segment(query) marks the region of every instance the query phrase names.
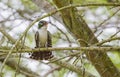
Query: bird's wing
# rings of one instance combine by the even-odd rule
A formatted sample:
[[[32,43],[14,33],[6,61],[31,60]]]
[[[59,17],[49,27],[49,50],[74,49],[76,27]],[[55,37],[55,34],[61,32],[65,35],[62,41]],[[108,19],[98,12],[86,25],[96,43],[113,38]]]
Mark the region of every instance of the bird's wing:
[[[39,40],[40,42],[39,37],[39,33],[38,30],[35,34],[35,38],[36,48],[39,48]]]

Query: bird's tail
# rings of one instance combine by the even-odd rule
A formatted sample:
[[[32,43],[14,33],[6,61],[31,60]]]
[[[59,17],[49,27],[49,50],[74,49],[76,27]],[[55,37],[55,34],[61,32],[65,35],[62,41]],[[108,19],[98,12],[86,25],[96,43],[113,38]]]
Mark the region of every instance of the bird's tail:
[[[38,52],[33,52],[31,56],[30,57],[30,58],[38,60],[47,60],[53,57],[52,52],[50,51],[36,51]]]

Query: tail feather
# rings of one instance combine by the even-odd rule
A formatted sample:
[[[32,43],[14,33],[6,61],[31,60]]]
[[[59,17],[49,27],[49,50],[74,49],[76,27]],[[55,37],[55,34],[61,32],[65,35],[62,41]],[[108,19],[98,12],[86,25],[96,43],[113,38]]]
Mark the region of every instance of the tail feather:
[[[33,52],[31,56],[30,57],[30,58],[38,60],[47,60],[53,57],[52,52],[48,51],[36,51],[38,52]]]

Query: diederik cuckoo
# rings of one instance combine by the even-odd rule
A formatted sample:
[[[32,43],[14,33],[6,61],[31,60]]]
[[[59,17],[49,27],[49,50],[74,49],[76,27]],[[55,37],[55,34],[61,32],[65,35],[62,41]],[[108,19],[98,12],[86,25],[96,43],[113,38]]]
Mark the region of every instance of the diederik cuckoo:
[[[41,20],[38,24],[38,30],[35,34],[35,39],[36,47],[34,48],[43,48],[52,47],[52,43],[51,36],[50,32],[47,30],[48,22],[47,22],[43,20]],[[38,60],[47,60],[53,57],[52,52],[50,51],[36,51],[38,52],[33,52],[31,56],[30,57],[30,58]]]

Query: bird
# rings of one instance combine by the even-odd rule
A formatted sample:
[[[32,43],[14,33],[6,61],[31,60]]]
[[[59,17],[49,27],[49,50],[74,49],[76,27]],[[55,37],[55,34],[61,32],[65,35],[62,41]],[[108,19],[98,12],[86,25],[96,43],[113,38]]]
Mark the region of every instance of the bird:
[[[39,21],[38,25],[38,29],[35,34],[35,44],[36,44],[35,48],[43,48],[52,47],[52,38],[50,33],[47,29],[48,25],[48,22],[44,20],[40,20],[42,21]],[[32,52],[32,53],[30,57],[30,58],[38,60],[47,60],[52,58],[53,56],[52,51],[47,50],[45,51],[40,51]]]

